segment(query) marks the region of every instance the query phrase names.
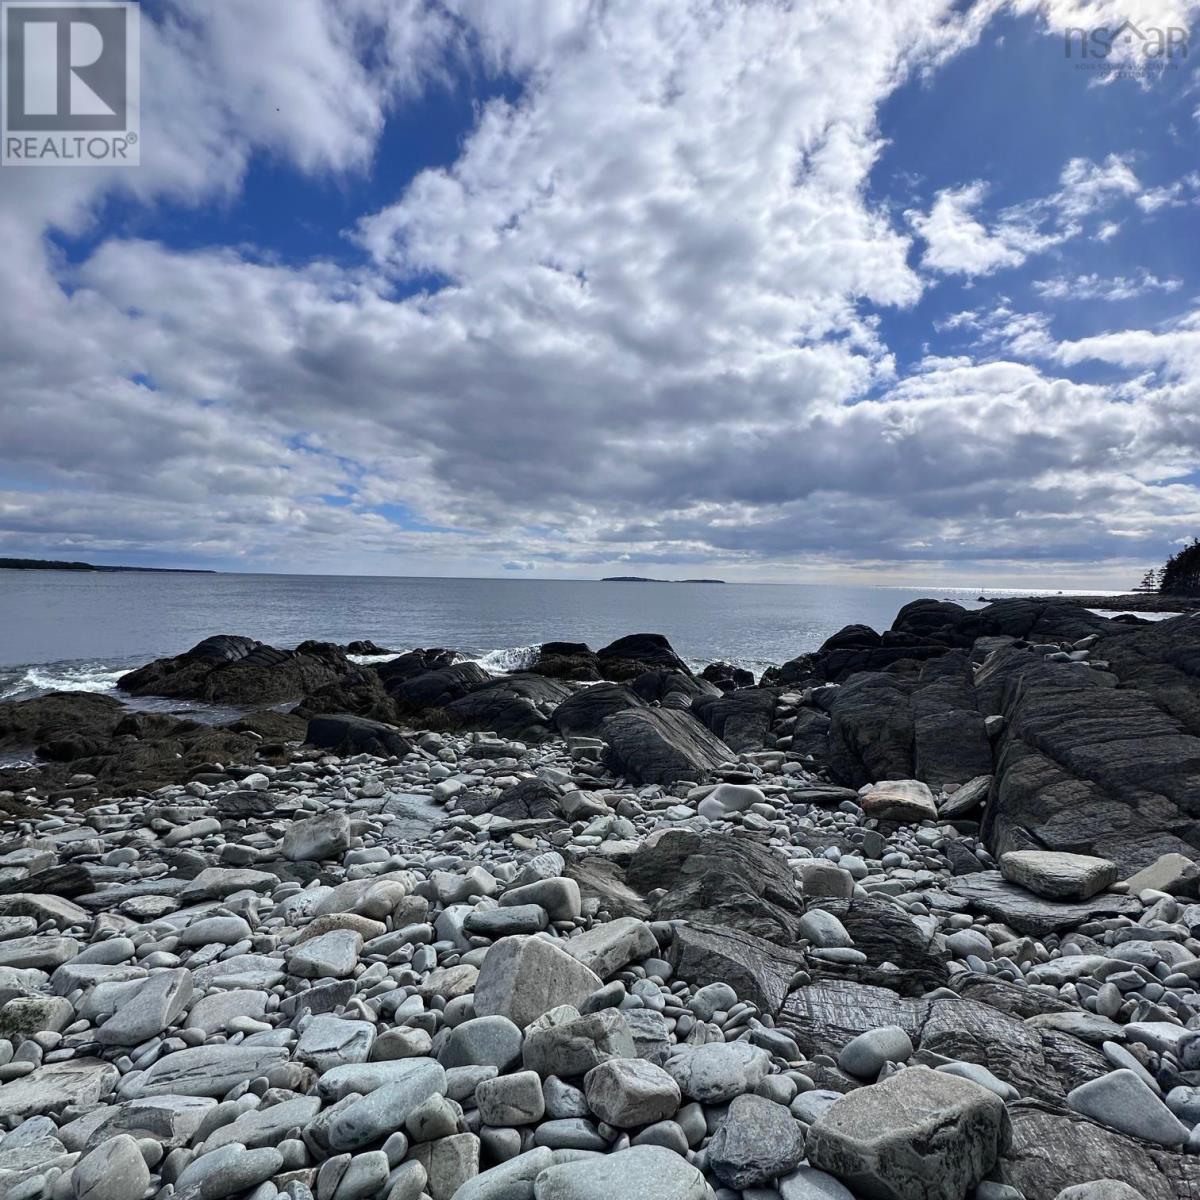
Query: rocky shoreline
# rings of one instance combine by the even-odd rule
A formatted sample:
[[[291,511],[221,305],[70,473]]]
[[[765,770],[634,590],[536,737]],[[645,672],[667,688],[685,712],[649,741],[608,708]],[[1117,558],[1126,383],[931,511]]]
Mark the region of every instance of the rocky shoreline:
[[[1007,600],[974,612],[937,600],[906,605],[887,632],[855,625],[758,680],[723,663],[694,674],[660,635],[635,634],[602,648],[547,642],[528,671],[496,677],[447,649],[421,649],[364,667],[348,657],[386,650],[310,642],[288,651],[225,635],[125,675],[122,692],[239,707],[243,717],[217,726],[74,692],[0,704],[0,752],[28,751],[36,765],[0,771],[0,778],[0,1183],[4,1200],[313,1200],[1172,1200],[1200,1197],[1200,619],[1111,621],[1065,601]]]
[[[1148,612],[1174,614],[1200,610],[1200,597],[1169,595],[1153,592],[1135,592],[1118,595],[1072,595],[1069,602],[1089,609],[1116,612]],[[1033,596],[1026,598],[1039,603],[1061,602],[1062,597]]]

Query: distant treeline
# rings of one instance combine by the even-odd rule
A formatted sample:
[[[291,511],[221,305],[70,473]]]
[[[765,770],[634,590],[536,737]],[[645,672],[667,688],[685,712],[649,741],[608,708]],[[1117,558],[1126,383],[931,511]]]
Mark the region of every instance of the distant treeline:
[[[56,570],[102,572],[154,572],[177,573],[216,573],[208,570],[177,568],[161,568],[130,566],[113,566],[97,565],[79,561],[66,561],[0,557],[0,569],[27,570]]]

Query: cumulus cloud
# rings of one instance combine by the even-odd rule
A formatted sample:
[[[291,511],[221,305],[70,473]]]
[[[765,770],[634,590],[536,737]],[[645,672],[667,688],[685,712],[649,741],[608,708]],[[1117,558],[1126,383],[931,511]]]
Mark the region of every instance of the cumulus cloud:
[[[925,270],[987,275],[1039,251],[1142,187],[1124,160],[1069,162],[1055,194],[985,221],[979,184],[949,190],[903,228],[867,197],[879,150],[878,106],[911,73],[935,68],[978,37],[984,6],[962,12],[947,0],[839,4],[571,2],[241,0],[199,8],[179,2],[146,23],[145,163],[139,172],[22,171],[1,198],[0,345],[6,364],[0,493],[0,546],[123,550],[304,567],[415,564],[426,570],[568,570],[612,562],[725,562],[752,568],[824,557],[879,561],[1027,556],[1094,557],[1128,539],[1113,530],[1178,530],[1192,490],[1164,484],[1198,434],[1180,364],[1184,348],[1056,342],[1047,317],[1006,309],[960,322],[980,347],[975,357],[931,358],[905,377],[883,337],[877,311],[914,305],[928,284],[910,262],[913,230],[925,241]],[[350,189],[370,171],[388,115],[466,69],[513,83],[481,106],[452,163],[420,172],[393,199],[345,231],[360,261],[287,263],[243,246],[180,250],[126,232],[108,234],[78,263],[59,259],[45,230],[88,231],[107,195],[134,205],[230,203],[256,154]],[[1135,393],[1055,377],[1051,370],[1106,356],[1140,372]],[[250,33],[268,23],[280,33],[268,57]],[[829,45],[855,46],[853,72]]]
[[[1111,153],[1102,163],[1078,156],[1064,164],[1056,191],[998,211],[989,229],[979,212],[987,193],[987,185],[978,180],[964,186],[939,190],[928,213],[911,210],[906,215],[915,232],[927,243],[921,265],[943,274],[986,276],[1000,269],[1020,266],[1030,257],[1079,236],[1086,230],[1086,219],[1122,200],[1132,199],[1147,214],[1167,204],[1186,202],[1177,198],[1200,185],[1195,174],[1161,188],[1144,188],[1126,158]],[[1120,225],[1107,220],[1097,227],[1095,237],[1105,242],[1115,235]]]

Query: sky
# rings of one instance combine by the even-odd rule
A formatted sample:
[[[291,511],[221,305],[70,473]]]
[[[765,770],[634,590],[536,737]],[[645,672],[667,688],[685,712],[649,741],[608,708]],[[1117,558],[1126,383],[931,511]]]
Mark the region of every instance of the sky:
[[[1124,587],[1200,531],[1200,0],[149,0],[141,6],[141,142],[136,168],[0,166],[0,554],[249,571],[582,578],[622,573],[770,581]],[[1175,28],[1190,53],[1150,58],[1155,31]],[[1069,30],[1110,31],[1129,21],[1107,57]]]

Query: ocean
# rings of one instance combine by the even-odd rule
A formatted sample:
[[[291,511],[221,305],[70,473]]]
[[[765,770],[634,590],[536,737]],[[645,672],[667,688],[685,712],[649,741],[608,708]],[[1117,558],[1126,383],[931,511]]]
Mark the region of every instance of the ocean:
[[[907,601],[928,595],[978,607],[979,590],[789,584],[673,584],[512,579],[407,578],[240,574],[106,573],[0,570],[0,699],[20,699],[62,689],[112,693],[121,673],[155,658],[180,653],[212,633],[245,634],[285,648],[309,638],[342,643],[365,638],[394,651],[436,646],[453,648],[497,671],[520,669],[529,662],[537,645],[548,640],[582,641],[596,648],[626,633],[664,633],[684,660],[698,666],[721,658],[756,672],[815,648],[846,623],[864,623],[884,630]]]

